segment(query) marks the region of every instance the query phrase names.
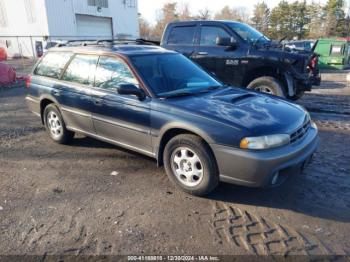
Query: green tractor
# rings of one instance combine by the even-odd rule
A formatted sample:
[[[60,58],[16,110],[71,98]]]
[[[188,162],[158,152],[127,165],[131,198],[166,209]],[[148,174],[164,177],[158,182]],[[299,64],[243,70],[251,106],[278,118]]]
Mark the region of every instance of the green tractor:
[[[350,52],[350,47],[349,49],[350,42],[350,38],[327,38],[323,39],[320,39],[315,43],[314,52],[319,55],[319,69],[344,69],[349,67],[350,58],[349,60]]]

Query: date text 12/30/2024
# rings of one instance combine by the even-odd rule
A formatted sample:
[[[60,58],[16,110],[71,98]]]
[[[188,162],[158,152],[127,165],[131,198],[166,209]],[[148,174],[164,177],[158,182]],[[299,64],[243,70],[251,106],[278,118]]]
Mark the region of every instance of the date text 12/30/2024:
[[[203,255],[195,256],[182,256],[170,255],[168,256],[128,256],[128,261],[220,261],[220,259],[218,257],[214,256],[207,256]]]

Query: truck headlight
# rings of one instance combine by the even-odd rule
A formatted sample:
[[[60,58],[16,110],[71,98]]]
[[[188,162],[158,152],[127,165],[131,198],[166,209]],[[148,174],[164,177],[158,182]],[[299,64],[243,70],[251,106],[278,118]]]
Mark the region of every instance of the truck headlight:
[[[266,149],[278,147],[290,143],[290,135],[284,134],[275,134],[277,135],[272,135],[257,137],[247,137],[241,140],[240,144],[240,148],[245,149],[255,149],[257,150]]]

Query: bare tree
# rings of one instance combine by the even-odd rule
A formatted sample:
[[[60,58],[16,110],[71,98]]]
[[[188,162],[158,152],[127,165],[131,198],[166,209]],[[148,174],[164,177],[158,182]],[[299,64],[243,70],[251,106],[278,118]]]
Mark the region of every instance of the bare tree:
[[[148,21],[143,18],[140,15],[139,20],[139,25],[140,37],[146,39],[151,39],[152,37],[152,28]]]
[[[190,20],[194,18],[192,17],[189,5],[187,2],[182,2],[179,4],[178,11],[178,18],[181,20]]]
[[[198,15],[195,16],[196,19],[201,20],[210,20],[212,16],[211,17],[211,12],[207,7],[198,11]]]

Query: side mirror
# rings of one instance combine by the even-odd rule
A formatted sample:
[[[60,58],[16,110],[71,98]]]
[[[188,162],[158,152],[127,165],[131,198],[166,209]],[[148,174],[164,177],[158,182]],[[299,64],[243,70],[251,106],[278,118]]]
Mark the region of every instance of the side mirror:
[[[146,97],[146,95],[144,91],[136,86],[137,85],[131,84],[122,84],[118,86],[117,89],[118,94],[125,95],[133,95],[137,96],[140,100],[144,100]]]
[[[237,46],[237,42],[235,38],[233,37],[217,37],[216,40],[216,45],[221,46],[229,47],[234,48]]]

